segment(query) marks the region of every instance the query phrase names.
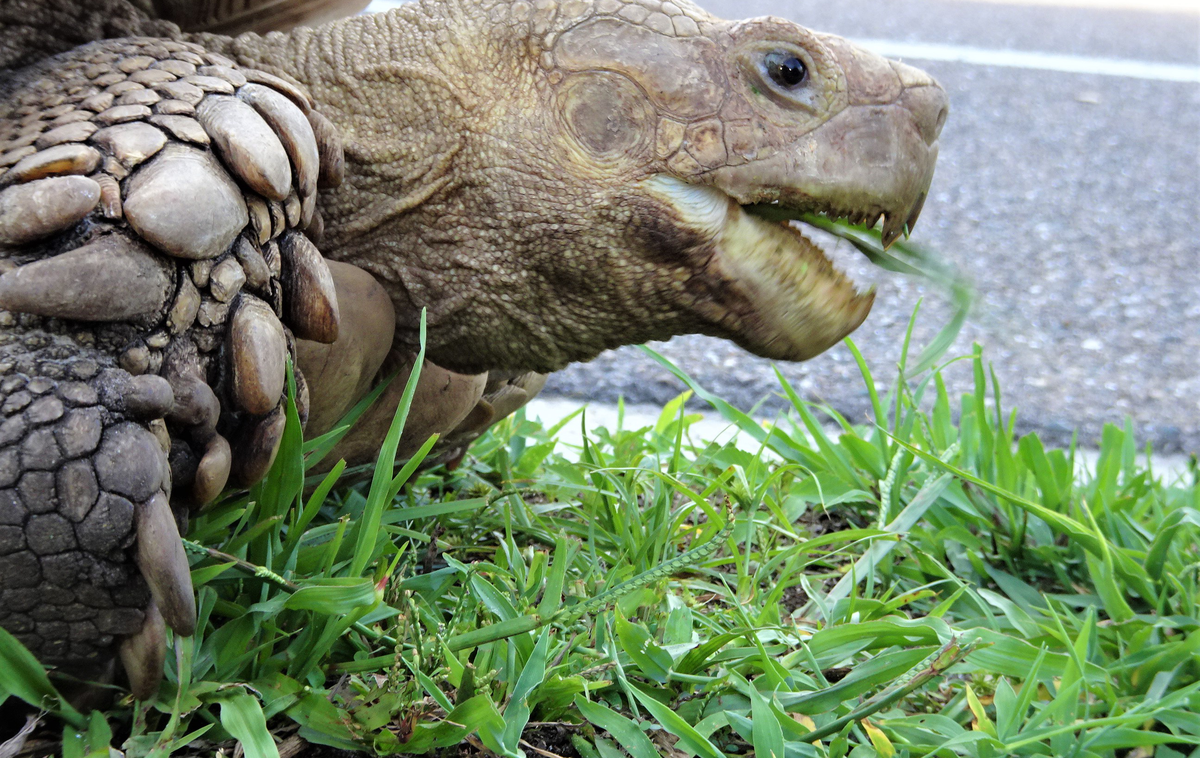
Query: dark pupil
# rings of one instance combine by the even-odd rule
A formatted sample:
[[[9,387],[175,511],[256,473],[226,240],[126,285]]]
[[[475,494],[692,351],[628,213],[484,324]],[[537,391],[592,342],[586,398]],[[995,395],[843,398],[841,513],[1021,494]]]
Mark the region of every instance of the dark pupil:
[[[807,72],[804,63],[795,56],[781,53],[773,53],[768,55],[766,60],[768,72],[772,79],[781,86],[790,88],[799,85],[805,78]]]

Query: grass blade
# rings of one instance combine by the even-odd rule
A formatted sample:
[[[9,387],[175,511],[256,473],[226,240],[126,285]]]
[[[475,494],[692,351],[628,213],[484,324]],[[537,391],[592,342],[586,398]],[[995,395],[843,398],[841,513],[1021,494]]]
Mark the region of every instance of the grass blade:
[[[669,732],[678,738],[682,746],[701,758],[726,758],[724,753],[666,705],[660,702],[637,685],[630,684],[631,691],[643,707]]]
[[[0,628],[0,691],[6,692],[40,709],[50,710],[61,717],[77,730],[82,731],[87,729],[87,721],[52,685],[43,667],[23,645],[5,629]]]
[[[220,709],[220,719],[222,727],[239,741],[247,758],[279,758],[279,752],[267,726],[265,717],[258,699],[242,690],[229,694],[225,694],[218,698]]]
[[[653,744],[636,723],[600,703],[591,702],[580,696],[576,696],[574,704],[589,722],[610,733],[633,758],[655,758],[660,754]]]

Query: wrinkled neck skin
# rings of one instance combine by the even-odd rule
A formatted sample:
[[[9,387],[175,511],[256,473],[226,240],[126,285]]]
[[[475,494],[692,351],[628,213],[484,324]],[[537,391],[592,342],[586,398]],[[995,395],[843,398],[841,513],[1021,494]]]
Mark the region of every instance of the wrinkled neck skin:
[[[429,355],[436,363],[464,373],[495,369],[551,371],[616,346],[707,329],[680,301],[704,296],[688,290],[710,285],[648,275],[663,265],[628,255],[633,243],[599,230],[645,228],[634,220],[644,199],[633,191],[622,197],[620,185],[641,178],[578,174],[568,148],[544,136],[556,132],[538,121],[559,118],[542,93],[531,62],[520,32],[488,21],[486,3],[446,3],[433,10],[415,2],[386,13],[348,18],[317,30],[301,29],[289,35],[244,36],[220,46],[246,62],[293,77],[309,89],[320,111],[337,125],[345,142],[347,169],[344,185],[321,195],[326,232],[320,246],[328,257],[352,263],[373,273],[389,291],[397,311],[397,342],[416,348],[421,308],[427,309]]]

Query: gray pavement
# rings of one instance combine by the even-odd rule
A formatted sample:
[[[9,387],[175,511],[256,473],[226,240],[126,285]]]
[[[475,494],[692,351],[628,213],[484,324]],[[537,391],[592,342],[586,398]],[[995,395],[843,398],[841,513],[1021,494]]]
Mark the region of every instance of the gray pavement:
[[[1200,14],[953,2],[897,2],[893,0],[700,0],[712,12],[730,18],[772,14],[850,37],[1115,59],[1098,65],[1094,74],[908,59],[933,73],[950,92],[953,112],[942,136],[940,161],[934,185],[913,239],[957,263],[976,283],[979,304],[954,349],[961,354],[981,342],[1000,379],[1007,408],[1018,407],[1023,427],[1062,444],[1077,429],[1083,442],[1097,440],[1104,423],[1131,417],[1141,438],[1163,451],[1200,452],[1200,84],[1120,76],[1122,59],[1200,66]],[[857,279],[876,281],[879,288],[875,310],[854,338],[883,384],[893,379],[906,323],[918,298],[925,297],[915,344],[929,340],[949,315],[944,299],[921,283],[872,269],[844,250],[836,251]],[[707,386],[741,407],[782,407],[771,365],[719,340],[687,336],[656,346]],[[576,398],[662,403],[683,389],[672,377],[636,349],[626,347],[554,375],[545,393]],[[868,399],[848,351],[841,346],[806,364],[780,364],[781,369],[802,392],[862,421]],[[964,366],[948,373],[952,392],[967,390],[971,376]]]

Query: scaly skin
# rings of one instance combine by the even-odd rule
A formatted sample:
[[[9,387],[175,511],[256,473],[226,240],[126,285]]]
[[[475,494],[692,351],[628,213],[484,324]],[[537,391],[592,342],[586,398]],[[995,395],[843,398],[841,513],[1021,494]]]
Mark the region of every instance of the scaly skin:
[[[104,441],[140,428],[129,422],[105,384],[123,374],[104,345],[88,347],[74,335],[37,317],[24,316],[0,333],[0,396],[4,421],[0,428],[0,498],[0,623],[44,661],[97,660],[112,648],[114,639],[140,631],[148,593],[125,553],[133,539],[135,501],[143,503],[162,489],[165,459],[151,435],[149,449],[124,449],[125,461],[104,450]],[[148,475],[133,478],[142,463]]]
[[[125,0],[97,0],[82,3],[75,0],[0,0],[0,91],[11,71],[97,39],[137,35],[164,36],[179,32],[170,22],[148,18],[137,6]]]
[[[834,270],[818,248],[792,228],[748,214],[741,206],[766,202],[873,223],[883,216],[885,241],[916,221],[931,177],[946,106],[945,92],[925,74],[779,19],[722,22],[684,0],[423,0],[386,13],[270,36],[194,34],[195,52],[223,53],[242,71],[261,70],[284,79],[270,84],[308,110],[321,147],[322,177],[337,163],[335,132],[345,144],[345,179],[320,191],[315,222],[288,220],[288,235],[305,228],[327,258],[341,313],[337,340],[327,346],[300,340],[294,349],[311,398],[311,434],[325,430],[383,375],[412,364],[421,309],[428,309],[429,354],[402,455],[435,431],[445,436],[438,459],[451,461],[490,423],[517,408],[539,389],[543,374],[615,346],[695,332],[730,338],[758,355],[801,361],[833,345],[862,322],[872,301]],[[179,581],[153,580],[154,602],[130,563],[143,547],[171,542],[165,524],[133,519],[167,496],[190,505],[181,490],[216,431],[251,440],[270,437],[270,413],[240,409],[221,339],[231,340],[225,311],[176,339],[200,348],[132,354],[165,319],[170,301],[155,313],[107,326],[0,312],[0,518],[0,621],[46,661],[78,668],[121,640],[136,694],[149,695],[161,671],[163,619],[178,632],[189,632]],[[137,409],[126,370],[167,375],[180,405],[178,376],[189,371],[215,389],[221,420],[204,427]],[[14,66],[78,44],[78,32],[56,34],[29,0],[0,0],[0,19],[40,19],[31,32],[0,27],[0,66]],[[82,34],[136,33],[185,38],[122,0],[85,4],[54,0],[49,11],[79,14]],[[95,212],[47,242],[0,252],[0,272],[69,250],[99,234],[133,235],[126,224]],[[0,127],[9,127],[11,156],[30,110],[53,107],[31,73],[21,89],[0,81]],[[357,462],[374,454],[397,400],[403,376],[336,453]],[[43,64],[69,97],[71,55],[92,62],[101,45]],[[88,448],[72,425],[84,410],[97,417],[102,439]],[[209,270],[172,262],[171,287],[208,280]],[[281,315],[289,307],[273,278],[254,291]],[[86,509],[62,493],[91,482],[97,481]],[[118,67],[147,43],[129,42],[104,66]],[[162,450],[170,448],[172,469],[163,473]],[[110,438],[137,450],[119,456]],[[0,301],[14,287],[0,276]],[[232,247],[214,261],[233,261]]]

